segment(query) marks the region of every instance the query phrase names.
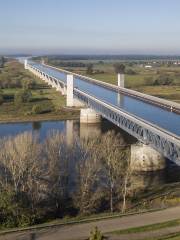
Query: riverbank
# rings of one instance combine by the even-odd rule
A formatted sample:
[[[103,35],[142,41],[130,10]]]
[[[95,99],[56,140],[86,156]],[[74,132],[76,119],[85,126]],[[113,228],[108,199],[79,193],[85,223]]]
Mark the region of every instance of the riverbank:
[[[78,120],[80,115],[79,110],[77,109],[74,110],[70,109],[66,110],[62,109],[64,110],[60,112],[41,114],[26,116],[23,115],[19,116],[12,116],[14,115],[8,116],[2,116],[1,114],[0,123],[0,124],[9,123],[13,123],[30,122],[48,121],[55,121],[72,120]]]

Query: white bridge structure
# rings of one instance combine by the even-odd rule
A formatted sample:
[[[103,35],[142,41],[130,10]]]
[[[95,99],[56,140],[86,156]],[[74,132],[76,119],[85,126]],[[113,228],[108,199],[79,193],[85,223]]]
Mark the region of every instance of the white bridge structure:
[[[72,107],[77,106],[82,108],[80,118],[82,122],[99,122],[101,117],[102,117],[107,119],[140,141],[140,142],[153,148],[167,158],[179,165],[180,165],[180,104],[162,99],[125,88],[124,85],[124,75],[118,75],[118,84],[117,86],[99,81],[94,79],[60,69],[47,65],[25,60],[25,68],[32,72],[34,74],[42,79],[50,85],[60,91],[63,95],[67,95],[67,106]]]

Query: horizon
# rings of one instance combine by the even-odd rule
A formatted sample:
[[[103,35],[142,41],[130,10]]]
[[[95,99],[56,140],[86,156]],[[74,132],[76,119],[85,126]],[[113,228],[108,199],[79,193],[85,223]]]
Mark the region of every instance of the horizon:
[[[0,55],[17,54],[46,55],[75,55],[79,54],[86,55],[159,55],[171,55],[180,56],[180,30],[178,24],[180,20],[179,9],[180,11],[180,2],[177,0],[153,0],[149,2],[141,0],[121,2],[104,0],[105,1],[88,0],[85,2],[81,0],[74,2],[71,0],[64,1],[52,0],[43,0],[26,2],[22,0],[6,0],[1,4],[0,15],[0,27],[1,31],[0,40]]]

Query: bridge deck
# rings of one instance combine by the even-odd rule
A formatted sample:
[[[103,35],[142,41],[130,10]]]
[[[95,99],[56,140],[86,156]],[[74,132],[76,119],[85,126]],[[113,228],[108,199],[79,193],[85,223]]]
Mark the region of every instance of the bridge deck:
[[[78,89],[98,98],[98,99],[115,106],[116,108],[125,110],[125,111],[156,125],[180,137],[180,115],[177,113],[168,111],[168,110],[155,105],[153,105],[149,102],[145,102],[139,99],[129,96],[124,93],[119,93],[114,90],[101,85],[99,85],[93,82],[88,81],[77,76],[75,76],[74,85]],[[47,66],[41,65],[43,64],[32,63],[33,66],[44,72],[49,75],[58,79],[66,83],[66,78],[67,74],[65,72],[61,72],[57,70]]]

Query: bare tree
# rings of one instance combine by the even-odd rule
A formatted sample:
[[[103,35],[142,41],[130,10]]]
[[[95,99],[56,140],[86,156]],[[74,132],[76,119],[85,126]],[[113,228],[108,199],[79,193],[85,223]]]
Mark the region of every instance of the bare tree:
[[[80,140],[82,141],[76,140],[75,149],[75,155],[78,156],[77,166],[79,179],[78,177],[78,192],[76,196],[77,201],[77,205],[80,210],[80,213],[85,214],[92,212],[95,206],[95,203],[98,197],[97,189],[95,185],[99,180],[99,174],[102,168],[101,169],[100,161],[101,155],[100,157],[97,141],[97,139],[91,139],[82,139]]]
[[[41,153],[41,149],[40,145],[38,141],[38,136],[33,135],[29,132],[25,132],[14,137],[9,137],[1,141],[0,148],[0,163],[3,164],[5,171],[5,176],[4,181],[5,179],[6,188],[9,185],[13,186],[13,190],[18,196],[18,193],[26,193],[31,200],[31,206],[33,209],[34,203],[38,201],[40,197],[41,179],[42,170],[40,158]]]
[[[114,210],[114,204],[113,202],[114,194],[116,190],[117,181],[121,178],[122,180],[123,171],[122,167],[123,167],[125,159],[124,142],[120,135],[117,135],[112,131],[107,133],[102,137],[101,144],[101,148],[103,159],[104,159],[105,167],[107,175],[110,199],[110,209],[112,213]]]
[[[3,140],[3,144],[1,145],[0,158],[1,164],[2,162],[9,172],[9,176],[7,176],[12,182],[13,183],[15,192],[21,191],[25,191],[30,185],[29,181],[32,181],[31,177],[35,176],[36,175],[36,171],[38,168],[38,161],[40,153],[40,147],[39,145],[37,136],[33,136],[32,133],[25,132],[25,133],[17,135],[16,137],[10,137],[6,139]]]
[[[123,169],[124,175],[123,173],[122,189],[122,195],[123,199],[122,208],[121,210],[123,214],[126,210],[126,199],[130,190],[131,190],[131,177],[133,173],[133,169],[131,163],[130,155],[130,151],[128,148],[126,151],[125,161]]]
[[[60,212],[61,212],[63,203],[65,198],[67,198],[68,192],[68,180],[69,174],[68,170],[69,158],[69,153],[68,146],[66,142],[65,136],[61,134],[57,131],[54,131],[49,134],[44,144],[44,151],[46,166],[46,170],[47,187],[46,191],[49,196],[49,197],[54,203],[55,208]]]

